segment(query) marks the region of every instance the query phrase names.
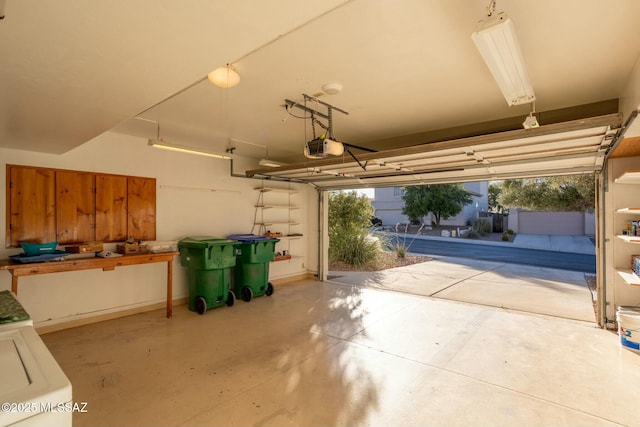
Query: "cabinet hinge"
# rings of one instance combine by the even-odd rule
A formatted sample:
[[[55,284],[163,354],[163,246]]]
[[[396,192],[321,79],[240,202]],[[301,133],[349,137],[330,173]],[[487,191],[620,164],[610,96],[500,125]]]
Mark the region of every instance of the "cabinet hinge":
[[[13,187],[13,183],[11,180],[9,183],[9,188],[12,189]]]
[[[9,226],[9,230],[12,230],[13,225],[10,223]]]

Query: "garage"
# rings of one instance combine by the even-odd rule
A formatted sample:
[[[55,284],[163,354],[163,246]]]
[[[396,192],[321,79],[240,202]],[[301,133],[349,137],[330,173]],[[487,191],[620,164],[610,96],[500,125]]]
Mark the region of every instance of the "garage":
[[[519,212],[519,217],[523,222],[523,227],[520,228],[520,232],[524,234],[540,234],[563,235],[584,235],[584,217],[574,212],[560,213],[556,216],[547,215],[543,212],[525,212]]]
[[[634,399],[640,379],[638,354],[622,348],[615,331],[617,306],[640,305],[639,286],[627,265],[637,242],[622,230],[637,216],[638,110],[640,103],[640,50],[637,45],[640,3],[624,0],[604,6],[598,1],[521,3],[406,0],[402,5],[378,0],[329,0],[304,4],[290,0],[273,3],[196,1],[188,6],[161,1],[135,3],[0,1],[0,81],[2,85],[0,139],[3,237],[0,260],[20,254],[21,232],[43,231],[64,242],[102,240],[109,252],[127,240],[171,243],[190,236],[219,236],[255,232],[280,233],[279,260],[269,265],[275,294],[198,315],[188,310],[188,273],[175,255],[164,253],[151,262],[127,264],[101,260],[91,269],[76,269],[16,277],[0,268],[0,290],[15,290],[41,338],[71,382],[74,402],[85,403],[88,411],[72,413],[75,425],[467,425],[477,423],[492,425],[633,425],[639,416]],[[599,326],[489,307],[327,283],[326,199],[330,190],[544,176],[596,172],[598,177],[597,232]],[[515,99],[504,94],[472,38],[482,22],[508,16],[516,29],[532,90]],[[20,192],[23,213],[48,221],[19,228],[13,208]],[[36,177],[48,197],[31,196],[24,181],[14,176]],[[344,151],[332,157],[316,151],[320,143],[336,148],[338,142]],[[148,213],[130,216],[122,200]],[[615,396],[610,405],[602,399],[603,392]],[[110,222],[117,205],[124,214]],[[118,187],[120,197],[102,197]],[[221,69],[224,79],[216,80],[213,71]]]

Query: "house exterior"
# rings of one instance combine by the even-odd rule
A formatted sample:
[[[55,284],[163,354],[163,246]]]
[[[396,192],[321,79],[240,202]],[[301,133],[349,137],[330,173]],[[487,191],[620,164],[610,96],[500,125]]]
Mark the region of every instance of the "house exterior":
[[[408,217],[401,212],[405,202],[402,200],[403,191],[402,187],[375,188],[375,196],[372,204],[375,210],[375,216],[382,220],[383,225],[394,225],[400,223],[409,223]],[[488,182],[486,181],[464,183],[463,186],[472,196],[473,202],[463,207],[462,211],[455,216],[447,219],[442,219],[441,225],[465,226],[478,217],[480,212],[488,212]],[[429,225],[433,219],[431,214],[424,217],[424,222]]]

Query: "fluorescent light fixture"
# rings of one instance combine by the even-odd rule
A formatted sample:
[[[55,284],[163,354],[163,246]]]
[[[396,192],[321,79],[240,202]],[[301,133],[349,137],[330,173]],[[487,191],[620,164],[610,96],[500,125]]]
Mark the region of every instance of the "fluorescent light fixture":
[[[536,100],[529,80],[520,48],[517,39],[513,22],[505,13],[501,12],[479,22],[476,31],[472,34],[472,38],[507,102],[510,106],[530,103]]]
[[[209,81],[215,85],[222,88],[230,88],[236,86],[240,81],[240,76],[238,73],[231,65],[228,64],[224,66],[219,67],[212,71],[207,75]]]
[[[259,164],[260,166],[271,167],[280,167],[285,165],[285,163],[278,162],[267,158],[264,158],[259,160]]]
[[[165,142],[163,139],[158,139],[154,140],[150,139],[148,141],[148,145],[158,148],[174,151],[185,153],[205,156],[222,159],[233,159],[230,155],[211,152],[200,150]]]

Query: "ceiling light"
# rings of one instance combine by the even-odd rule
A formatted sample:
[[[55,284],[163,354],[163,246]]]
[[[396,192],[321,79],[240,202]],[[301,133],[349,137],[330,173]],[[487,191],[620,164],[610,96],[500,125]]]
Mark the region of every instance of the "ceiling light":
[[[217,158],[222,159],[233,159],[230,155],[211,152],[200,150],[182,146],[169,143],[161,139],[154,140],[150,139],[148,141],[148,145],[158,148],[174,151],[205,156]]]
[[[240,81],[240,76],[238,73],[231,65],[228,64],[224,66],[219,67],[208,74],[208,80],[215,85],[222,88],[230,88],[236,86]]]
[[[278,167],[285,166],[285,163],[278,162],[267,158],[264,158],[259,160],[259,164],[260,166],[271,167]]]
[[[330,95],[334,95],[339,93],[342,91],[343,87],[341,84],[337,83],[327,83],[322,86],[322,89],[325,94]]]
[[[507,102],[510,106],[531,103],[536,99],[525,68],[524,62],[517,39],[513,22],[502,12],[497,14],[479,22],[476,31],[472,34],[472,38]]]

